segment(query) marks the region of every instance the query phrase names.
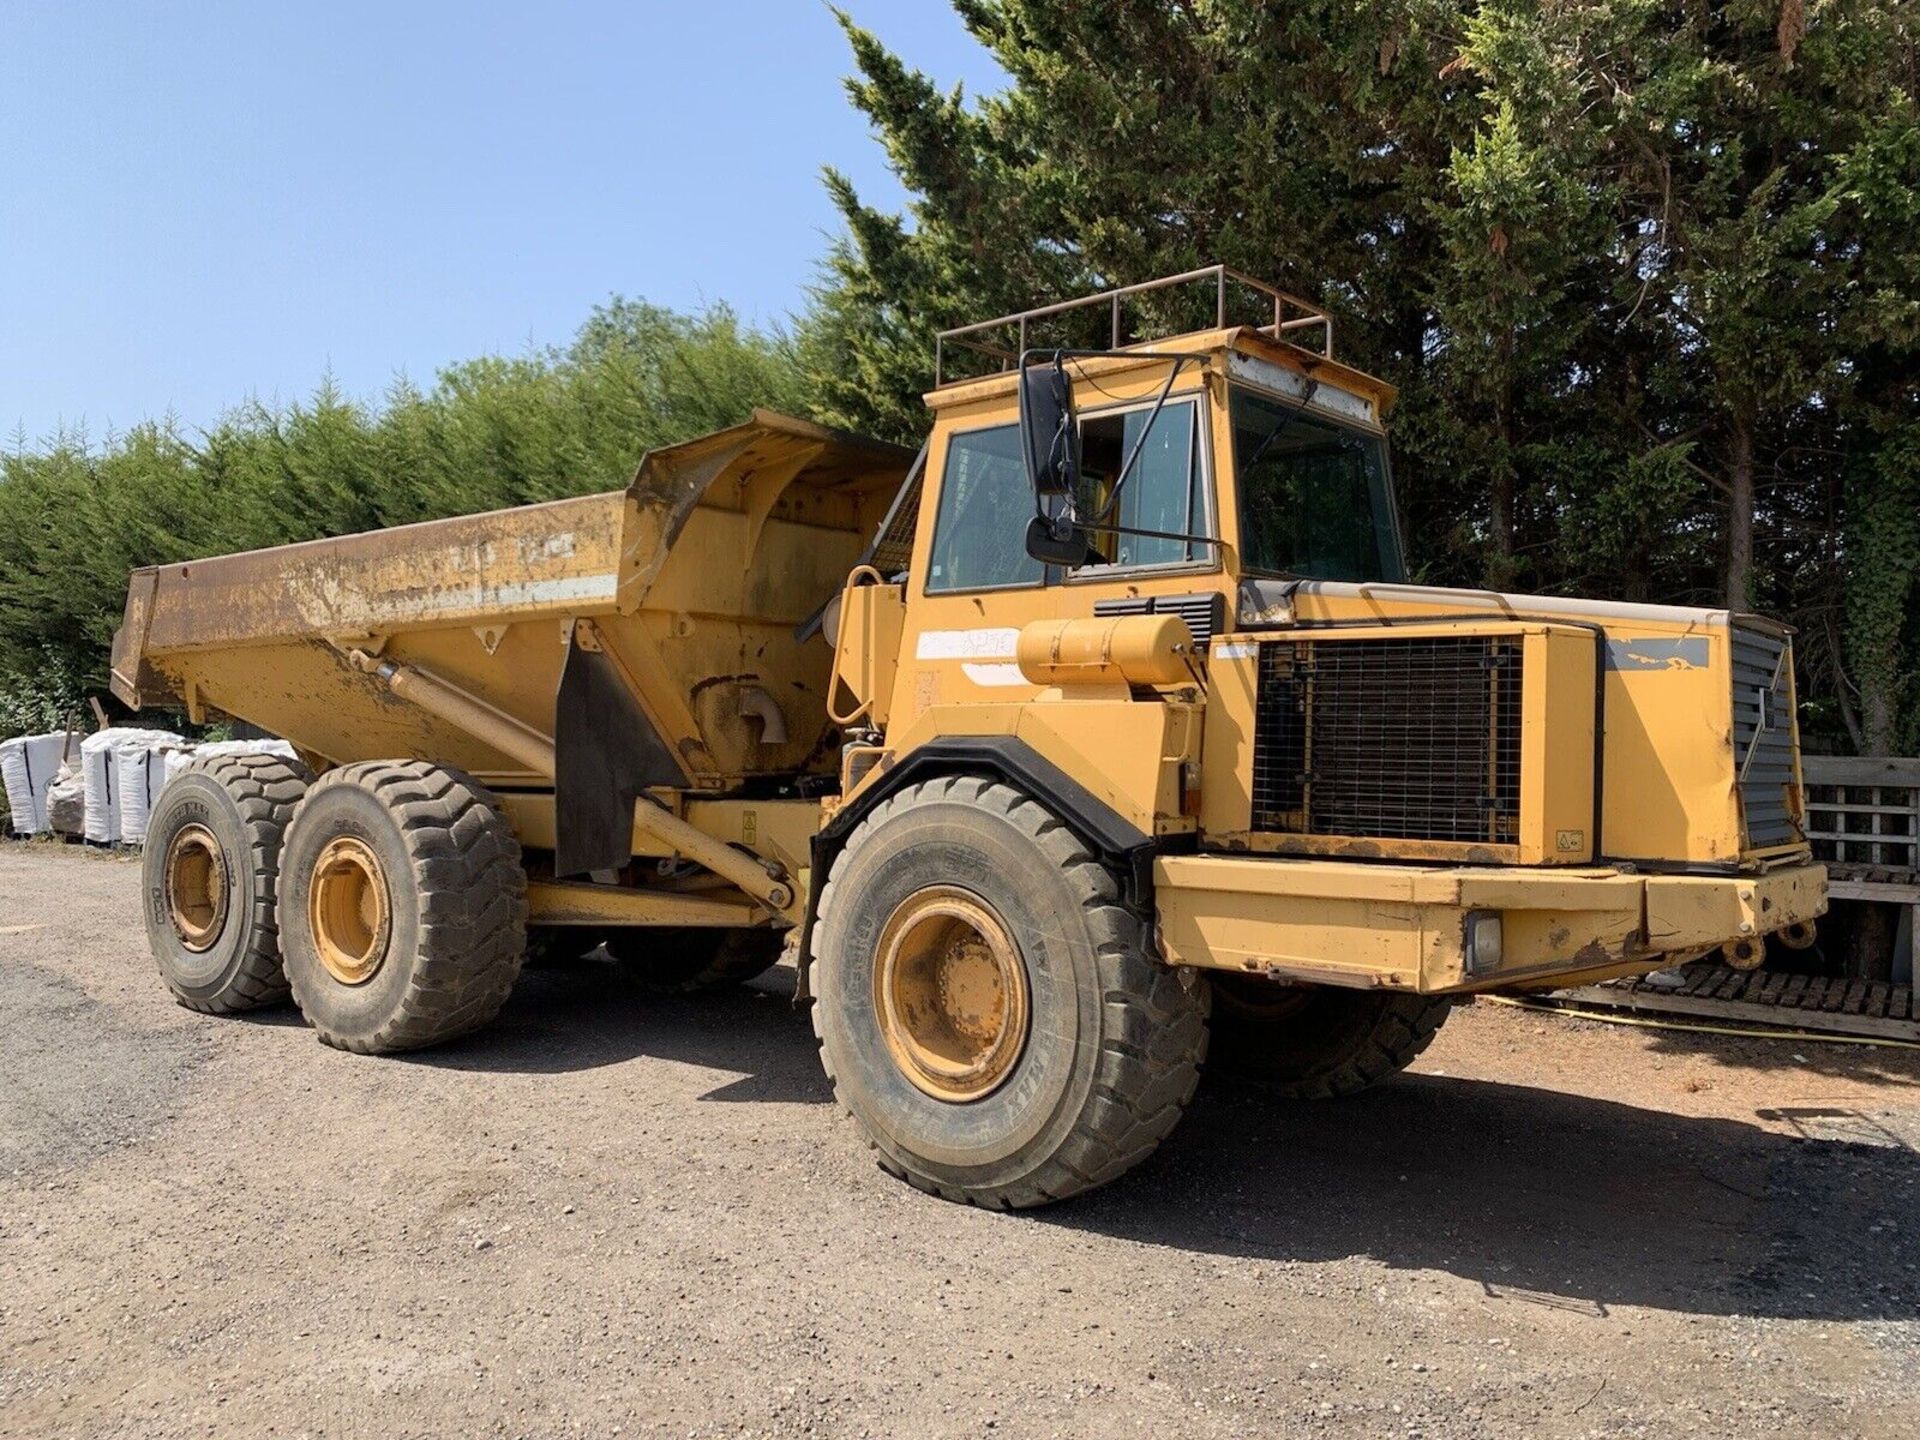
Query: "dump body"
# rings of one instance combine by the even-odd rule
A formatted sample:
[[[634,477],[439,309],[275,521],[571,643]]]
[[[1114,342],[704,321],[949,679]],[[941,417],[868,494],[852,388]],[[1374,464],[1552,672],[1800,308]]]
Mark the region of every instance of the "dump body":
[[[350,663],[351,650],[420,669],[476,698],[532,734],[550,737],[576,620],[591,618],[605,651],[632,682],[667,769],[657,779],[687,789],[726,791],[753,780],[834,768],[824,697],[832,657],[827,643],[795,632],[842,584],[907,470],[911,453],[761,411],[746,425],[648,455],[628,489],[135,572],[113,654],[114,693],[134,706],[177,699],[196,720],[212,708],[285,737],[322,764],[406,756],[436,759],[504,787],[547,783],[516,756],[394,695],[379,677]]]

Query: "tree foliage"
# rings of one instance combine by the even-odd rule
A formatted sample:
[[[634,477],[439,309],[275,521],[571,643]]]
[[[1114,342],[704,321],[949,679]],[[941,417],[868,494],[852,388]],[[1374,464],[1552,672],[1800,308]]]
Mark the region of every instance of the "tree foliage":
[[[869,204],[840,172],[825,180],[846,221],[795,336],[754,332],[722,307],[692,317],[617,299],[593,313],[569,347],[452,366],[425,388],[400,380],[374,405],[323,386],[302,405],[242,407],[203,435],[153,423],[92,446],[80,435],[0,454],[0,696],[33,694],[37,714],[101,683],[130,567],[549,498],[622,483],[646,448],[731,423],[765,403],[892,439],[919,437],[938,330],[1050,300],[1220,261],[1317,300],[1333,313],[1341,356],[1397,385],[1396,473],[1417,575],[1439,583],[1765,609],[1797,624],[1810,736],[1877,752],[1920,748],[1920,76],[1913,8],[1902,0],[1289,0],[951,0],[966,26],[1011,77],[1003,91],[975,98],[910,68],[844,15],[855,67],[847,86],[911,196],[904,215]],[[1148,330],[1183,329],[1195,319],[1172,299],[1143,309]]]
[[[1322,301],[1335,313],[1343,355],[1400,386],[1396,467],[1417,569],[1430,580],[1776,610],[1798,623],[1815,728],[1876,751],[1920,744],[1913,716],[1920,643],[1914,428],[1920,311],[1920,167],[1914,14],[1896,0],[1742,0],[1718,4],[1537,0],[1297,0],[953,0],[965,24],[1013,78],[1006,91],[974,100],[910,69],[844,16],[858,73],[848,86],[912,195],[905,216],[867,206],[843,177],[829,175],[847,233],[828,258],[817,324],[803,349],[823,411],[838,422],[905,438],[925,425],[917,404],[938,329],[1047,299],[1221,261]]]

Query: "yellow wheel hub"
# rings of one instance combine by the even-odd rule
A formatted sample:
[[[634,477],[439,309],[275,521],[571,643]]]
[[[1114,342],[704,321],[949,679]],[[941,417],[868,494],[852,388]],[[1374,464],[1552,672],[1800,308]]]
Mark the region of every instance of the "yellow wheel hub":
[[[225,865],[219,841],[205,825],[189,824],[176,833],[169,843],[165,858],[165,883],[170,922],[181,944],[192,953],[203,953],[213,946],[223,931],[227,913],[228,891]]]
[[[958,1104],[981,1099],[1003,1083],[1024,1051],[1028,1033],[1030,1002],[1026,971],[1018,949],[999,917],[981,899],[959,888],[941,886],[920,891],[899,905],[882,929],[874,964],[874,1004],[882,1035],[895,1064],[917,1088],[938,1099]]]
[[[313,870],[308,900],[310,926],[320,961],[329,974],[345,985],[362,985],[377,973],[386,957],[391,933],[391,906],[383,870],[371,847],[356,837],[340,836],[325,846]]]

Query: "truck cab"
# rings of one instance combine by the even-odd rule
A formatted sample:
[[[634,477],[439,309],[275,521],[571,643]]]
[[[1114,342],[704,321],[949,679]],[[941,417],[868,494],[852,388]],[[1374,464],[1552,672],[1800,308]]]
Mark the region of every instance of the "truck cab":
[[[1323,985],[1429,994],[1554,987],[1650,970],[1720,949],[1750,961],[1771,932],[1810,923],[1825,905],[1803,828],[1790,634],[1762,618],[1715,611],[1409,585],[1385,431],[1394,390],[1333,358],[1331,319],[1299,299],[1217,269],[1086,300],[1120,335],[1122,306],[1199,283],[1219,296],[1213,327],[1171,338],[1076,350],[1037,348],[1033,337],[1066,306],[993,320],[943,336],[943,354],[973,346],[1001,368],[939,385],[926,397],[935,421],[923,463],[881,537],[892,566],[859,570],[841,600],[835,712],[854,722],[838,808],[857,813],[917,755],[1014,754],[1152,855],[1139,872],[1164,956],[1260,994],[1265,985]],[[1234,294],[1255,299],[1266,323],[1229,324]]]

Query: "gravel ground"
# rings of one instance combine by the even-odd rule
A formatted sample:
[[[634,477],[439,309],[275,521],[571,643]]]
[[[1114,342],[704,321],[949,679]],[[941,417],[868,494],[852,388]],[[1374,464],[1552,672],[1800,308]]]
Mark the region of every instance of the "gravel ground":
[[[411,1060],[368,1060],[319,1047],[291,1009],[217,1021],[172,1006],[145,955],[134,862],[65,848],[0,845],[0,1434],[11,1436],[1051,1436],[1912,1436],[1920,1393],[1920,1063],[1912,1052],[1624,1030],[1483,1005],[1458,1012],[1414,1072],[1353,1102],[1288,1106],[1214,1079],[1156,1160],[1110,1189],[1044,1212],[997,1216],[931,1201],[881,1174],[829,1099],[806,1027],[778,983],[676,1002],[638,995],[602,962],[531,972],[490,1032]]]

